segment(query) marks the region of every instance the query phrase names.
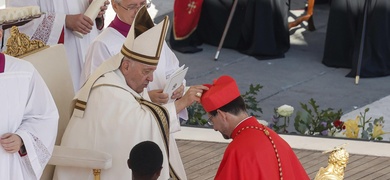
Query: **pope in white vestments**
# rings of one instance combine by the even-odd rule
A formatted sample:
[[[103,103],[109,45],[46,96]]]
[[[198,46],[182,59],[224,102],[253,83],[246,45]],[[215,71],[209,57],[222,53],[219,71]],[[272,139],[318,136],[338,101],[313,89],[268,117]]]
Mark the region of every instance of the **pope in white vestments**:
[[[101,179],[127,180],[131,178],[131,170],[126,166],[129,153],[134,146],[143,141],[153,141],[159,146],[163,153],[163,167],[159,179],[166,180],[170,178],[177,179],[187,179],[177,146],[170,144],[173,139],[170,133],[181,129],[176,113],[200,99],[200,95],[207,87],[201,85],[190,87],[183,97],[172,103],[161,105],[152,103],[145,88],[153,78],[153,73],[156,69],[168,26],[168,16],[158,25],[145,24],[145,18],[150,17],[143,5],[135,18],[129,33],[120,53],[106,61],[94,71],[75,97],[75,106],[72,117],[66,129],[62,139],[61,146],[97,150],[112,154],[112,167],[101,172]],[[76,179],[88,180],[93,178],[92,170],[88,169],[69,167],[56,167],[54,178],[62,180],[67,179],[71,180]],[[177,157],[171,160],[171,156]]]
[[[83,70],[80,81],[83,84],[90,75],[98,66],[111,57],[120,52],[123,42],[124,42],[129,31],[135,15],[138,9],[141,5],[145,5],[146,1],[144,0],[122,0],[118,2],[117,0],[112,0],[112,7],[116,13],[116,16],[112,22],[97,37],[88,48]],[[158,65],[153,77],[153,81],[149,83],[148,88],[147,86],[148,91],[157,90],[161,90],[160,95],[164,88],[170,75],[179,68],[179,61],[174,53],[168,46],[166,42],[164,41]],[[157,98],[159,93],[149,92],[149,94],[153,102],[160,103],[167,103],[165,102]],[[187,120],[189,115],[185,109],[184,111],[180,112],[180,117]],[[176,93],[181,93],[173,98],[179,98],[183,93],[183,88],[179,88],[179,89]],[[185,86],[185,79],[183,82],[183,87]]]
[[[31,63],[6,55],[0,53],[0,134],[1,138],[0,143],[0,180],[39,180],[44,169],[51,156],[56,138],[59,115],[53,99],[45,83],[37,71]],[[8,141],[9,137],[15,133],[22,141],[23,145],[21,149],[17,152],[12,153],[7,150],[7,146],[15,141]]]
[[[96,26],[97,24],[94,19],[91,31],[84,31],[85,35],[81,38],[75,36],[70,28],[68,27],[70,23],[65,20],[73,15],[83,14],[90,4],[90,0],[6,0],[6,7],[37,6],[39,6],[44,15],[37,19],[35,19],[24,25],[19,27],[19,31],[27,35],[32,39],[42,40],[45,44],[50,45],[61,43],[63,43],[66,49],[73,85],[76,92],[80,86],[80,77],[83,66],[86,53],[88,47],[93,40],[100,32]],[[79,22],[79,24],[86,23],[85,16],[79,16],[84,18],[79,21],[73,20],[73,22]],[[5,31],[5,39],[10,36],[9,31]],[[88,28],[83,25],[84,30]]]

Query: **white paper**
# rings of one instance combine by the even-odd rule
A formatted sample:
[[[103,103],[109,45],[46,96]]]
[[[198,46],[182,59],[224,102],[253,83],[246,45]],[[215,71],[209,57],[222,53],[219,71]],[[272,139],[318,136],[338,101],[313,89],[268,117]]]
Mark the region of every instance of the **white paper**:
[[[183,81],[188,70],[188,67],[184,68],[184,65],[180,67],[173,73],[171,75],[167,81],[167,82],[163,91],[163,93],[167,93],[169,95],[169,99],[168,102],[172,102],[176,99],[171,99],[173,92],[180,87],[183,83]]]

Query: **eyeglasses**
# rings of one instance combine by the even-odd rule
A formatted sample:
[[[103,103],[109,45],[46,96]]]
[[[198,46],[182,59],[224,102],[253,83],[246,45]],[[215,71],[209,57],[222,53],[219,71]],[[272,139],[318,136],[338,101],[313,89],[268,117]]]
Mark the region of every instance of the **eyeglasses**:
[[[207,121],[208,125],[213,126],[214,125],[212,119],[214,116],[211,115],[208,119]]]
[[[137,4],[131,4],[127,7],[126,7],[122,5],[120,4],[122,3],[118,3],[119,6],[128,11],[132,11],[137,10],[144,5],[147,7],[145,8],[149,8],[151,5],[151,0],[148,0],[148,2],[144,1],[138,6]]]

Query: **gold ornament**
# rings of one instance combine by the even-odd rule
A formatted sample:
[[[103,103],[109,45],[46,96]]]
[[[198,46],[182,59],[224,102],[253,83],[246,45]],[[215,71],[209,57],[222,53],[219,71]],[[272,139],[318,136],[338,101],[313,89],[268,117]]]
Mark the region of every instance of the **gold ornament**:
[[[30,40],[30,37],[23,33],[20,33],[18,28],[16,27],[18,26],[12,26],[10,32],[11,36],[8,39],[6,44],[7,48],[5,52],[4,53],[11,56],[16,57],[23,57],[33,53],[39,50],[41,50],[47,47],[42,41],[38,40]]]
[[[344,178],[344,172],[349,158],[349,154],[344,147],[337,147],[332,150],[324,152],[322,153],[326,153],[330,152],[330,153],[328,161],[328,166],[325,168],[321,167],[318,172],[315,178],[315,180],[343,180]]]

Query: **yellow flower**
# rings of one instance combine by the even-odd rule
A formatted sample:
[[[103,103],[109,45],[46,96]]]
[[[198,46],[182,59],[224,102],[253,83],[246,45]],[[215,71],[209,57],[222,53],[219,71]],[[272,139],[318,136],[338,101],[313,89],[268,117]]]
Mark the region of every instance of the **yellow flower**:
[[[342,133],[346,135],[346,137],[351,138],[358,138],[358,134],[360,129],[359,128],[358,126],[360,118],[358,115],[355,120],[351,119],[350,119],[345,122],[344,121],[345,131],[346,132]]]
[[[374,139],[379,137],[384,134],[386,134],[386,132],[384,132],[382,128],[383,128],[383,125],[381,124],[375,124],[374,127],[373,131],[372,138],[374,138]]]

